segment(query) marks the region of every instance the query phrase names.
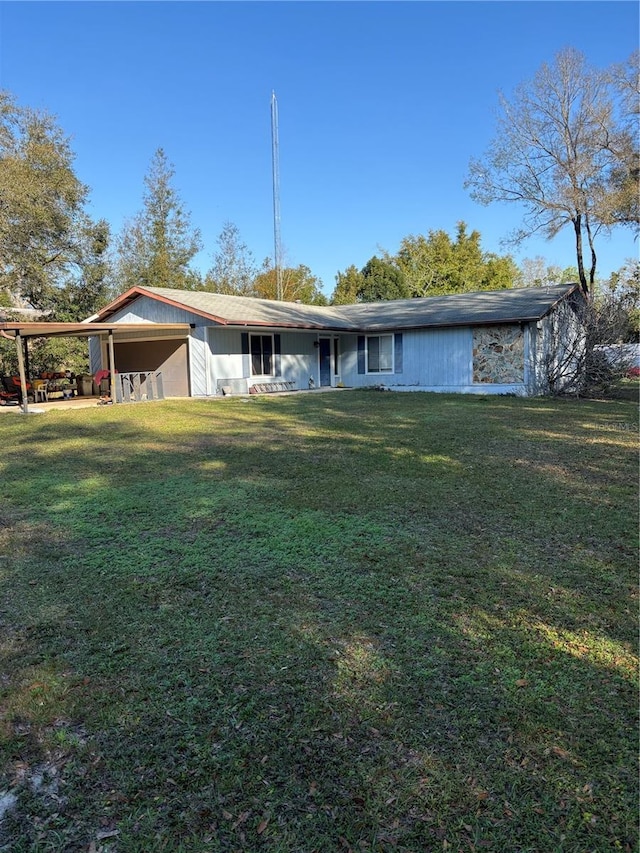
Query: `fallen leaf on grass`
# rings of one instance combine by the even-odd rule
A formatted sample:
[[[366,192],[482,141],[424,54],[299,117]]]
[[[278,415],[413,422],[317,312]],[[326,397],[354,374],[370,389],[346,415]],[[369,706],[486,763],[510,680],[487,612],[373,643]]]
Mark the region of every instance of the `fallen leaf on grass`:
[[[259,824],[257,828],[257,834],[260,835],[264,832],[268,825],[269,821],[269,819],[263,819]]]
[[[570,753],[562,748],[557,746],[553,746],[550,751],[554,755],[558,757],[566,760],[570,757]]]
[[[523,679],[517,679],[515,683],[517,687],[522,688],[528,686],[529,683],[527,679],[521,678]]]
[[[246,821],[250,815],[250,811],[246,811],[239,815],[239,816],[233,826],[234,829],[238,827],[240,825],[246,822]]]
[[[119,835],[119,830],[110,830],[108,831],[101,831],[96,833],[96,838],[100,841],[109,838],[115,837]]]

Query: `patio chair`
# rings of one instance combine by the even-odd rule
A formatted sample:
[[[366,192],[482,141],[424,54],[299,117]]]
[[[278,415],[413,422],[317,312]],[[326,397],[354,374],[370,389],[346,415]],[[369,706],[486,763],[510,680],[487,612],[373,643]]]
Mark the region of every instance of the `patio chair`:
[[[6,392],[12,395],[16,395],[18,400],[22,400],[22,390],[19,376],[12,375],[2,377],[3,384]],[[34,397],[32,384],[27,379],[26,383],[27,401],[33,401]]]
[[[19,384],[16,390],[12,377],[0,376],[1,383],[0,386],[0,400],[5,404],[9,402],[15,402],[19,403],[21,399],[21,390]]]
[[[48,381],[43,379],[32,380],[33,390],[35,402],[41,401],[46,403],[48,400]]]

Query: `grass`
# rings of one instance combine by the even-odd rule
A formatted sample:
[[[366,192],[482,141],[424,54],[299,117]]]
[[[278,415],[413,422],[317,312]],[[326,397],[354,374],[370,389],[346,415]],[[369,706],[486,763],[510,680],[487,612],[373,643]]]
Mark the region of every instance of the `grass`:
[[[214,401],[188,400],[1,418],[3,500],[0,506],[0,707],[0,850],[124,853],[226,851],[283,853],[471,851],[566,853],[637,850],[637,405],[632,401],[573,401],[362,392]]]

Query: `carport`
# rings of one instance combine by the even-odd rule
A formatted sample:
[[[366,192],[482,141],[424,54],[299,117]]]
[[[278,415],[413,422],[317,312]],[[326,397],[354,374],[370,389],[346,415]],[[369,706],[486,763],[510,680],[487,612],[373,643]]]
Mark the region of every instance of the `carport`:
[[[190,327],[188,323],[163,324],[159,323],[97,323],[31,322],[10,321],[0,323],[0,335],[15,342],[18,361],[23,412],[28,413],[27,379],[29,368],[28,341],[34,338],[75,337],[98,338],[101,343],[101,351],[106,348],[106,363],[101,366],[109,371],[111,399],[115,402],[120,402],[116,393],[116,368],[115,347],[117,342],[123,346],[134,336],[139,353],[144,346],[146,337],[150,346],[155,342],[158,335],[171,335],[173,339],[183,340],[186,348]],[[155,358],[162,357],[162,353],[156,353]]]

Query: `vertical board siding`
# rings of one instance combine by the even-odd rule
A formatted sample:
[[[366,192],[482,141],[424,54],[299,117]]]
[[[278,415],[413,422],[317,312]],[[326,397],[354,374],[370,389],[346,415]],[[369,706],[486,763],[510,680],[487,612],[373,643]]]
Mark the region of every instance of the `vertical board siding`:
[[[317,387],[320,383],[319,370],[319,350],[313,346],[318,337],[315,333],[293,332],[281,332],[281,339],[282,379],[286,381],[294,381],[297,389],[308,389],[310,377]]]
[[[472,380],[472,330],[468,327],[426,330],[406,333],[404,339],[404,372],[401,384],[414,385],[424,385],[430,387],[469,385]]]
[[[190,392],[191,396],[206,396],[209,392],[207,381],[207,371],[208,351],[206,339],[206,327],[201,326],[191,330],[189,341],[189,364]]]
[[[308,389],[310,376],[318,383],[318,352],[314,346],[315,335],[303,332],[280,332],[274,334],[275,346],[274,353],[278,369],[277,378],[283,381],[294,382],[297,389]],[[208,327],[209,364],[209,385],[211,394],[216,394],[219,380],[228,380],[246,377],[250,386],[251,379],[244,363],[246,357],[243,353],[243,336],[249,334],[240,330],[221,327]],[[270,332],[257,330],[257,334]]]
[[[363,358],[359,356],[358,341],[361,336],[347,335],[341,337],[342,356],[341,377],[346,386],[363,387],[380,384],[390,387],[400,387],[429,388],[466,386],[472,383],[472,335],[470,327],[463,328],[407,331],[402,334],[402,353],[401,361],[396,353],[396,370],[392,373],[381,373],[373,374],[361,373]]]
[[[203,318],[185,309],[178,308],[142,295],[131,305],[119,312],[114,313],[110,321],[138,323],[142,322],[161,323],[190,323],[203,324]]]
[[[581,375],[584,368],[584,355],[586,346],[584,325],[580,313],[581,302],[566,301],[560,304],[549,314],[536,324],[530,324],[530,353],[528,361],[530,366],[528,387],[529,393],[542,394],[573,390],[580,385]]]
[[[183,323],[195,324],[197,328],[190,330],[188,351],[190,395],[195,396],[206,396],[210,391],[207,383],[208,377],[207,363],[208,359],[208,348],[206,344],[206,333],[205,328],[202,324],[202,318],[188,310],[175,307],[145,296],[140,296],[134,304],[113,315],[112,322],[121,323]],[[98,341],[97,348],[91,350],[91,365],[94,370],[94,358],[101,359],[98,354],[100,346]]]
[[[240,336],[241,344],[242,366],[242,378],[249,378],[251,374],[251,361],[250,348],[249,333],[243,332]]]
[[[397,375],[403,373],[403,333],[396,333],[394,336],[394,370]]]
[[[88,339],[89,351],[89,368],[92,375],[102,369],[102,357],[100,339],[99,337],[91,337]]]
[[[522,382],[506,385],[473,382],[473,333],[471,327],[411,330],[394,334],[394,369],[392,373],[366,374],[364,335],[355,333],[338,334],[295,330],[250,329],[256,334],[274,334],[274,362],[278,367],[278,379],[294,383],[297,390],[320,385],[319,366],[319,349],[314,346],[319,336],[339,339],[339,365],[334,365],[332,348],[332,381],[340,380],[347,387],[363,387],[381,385],[399,390],[456,391],[470,393],[546,393],[549,389],[548,368],[567,356],[567,350],[583,332],[575,307],[567,302],[538,323],[530,323],[524,329],[524,376]],[[215,325],[196,314],[143,296],[113,317],[114,322],[187,323],[193,324],[189,338],[190,394],[197,396],[216,395],[220,380],[246,378],[251,383],[243,356],[242,337],[249,330]],[[95,372],[103,366],[100,339],[92,338],[89,342],[91,371]]]
[[[364,375],[366,372],[366,337],[363,335],[358,335],[357,340],[357,371],[359,375]]]
[[[281,334],[274,334],[274,368],[276,377],[281,377],[282,375],[281,343]]]
[[[235,329],[207,327],[207,335],[210,354],[209,359],[209,370],[210,376],[209,385],[211,394],[215,394],[217,389],[217,380],[241,379],[244,373],[242,347],[241,343],[242,333]]]

